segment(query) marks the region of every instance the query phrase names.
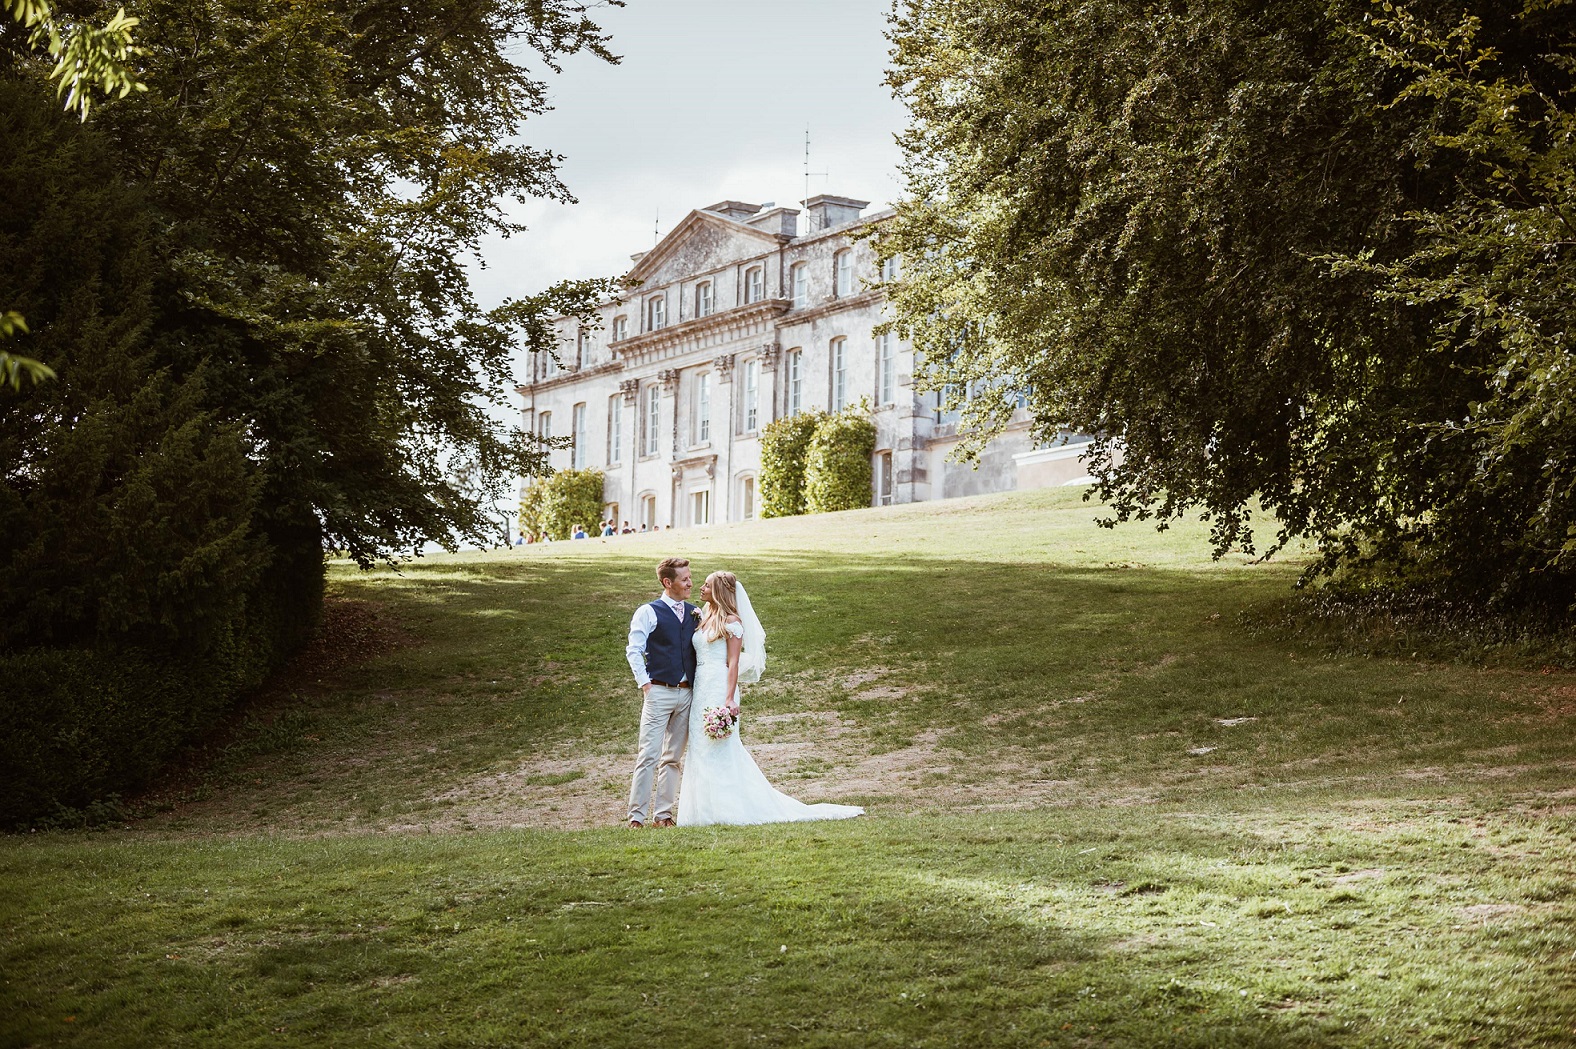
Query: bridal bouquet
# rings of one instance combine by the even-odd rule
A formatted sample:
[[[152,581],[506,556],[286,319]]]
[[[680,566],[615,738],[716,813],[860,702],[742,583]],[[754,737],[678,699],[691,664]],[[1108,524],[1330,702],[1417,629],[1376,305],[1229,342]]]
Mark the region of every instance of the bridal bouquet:
[[[738,716],[725,707],[707,708],[703,713],[703,724],[706,735],[715,740],[721,740],[727,738],[731,733],[738,720]]]

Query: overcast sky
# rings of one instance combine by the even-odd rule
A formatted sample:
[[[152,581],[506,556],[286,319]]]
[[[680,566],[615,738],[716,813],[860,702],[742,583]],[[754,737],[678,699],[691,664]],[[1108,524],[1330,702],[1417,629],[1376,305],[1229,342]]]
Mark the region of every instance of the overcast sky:
[[[567,205],[535,201],[515,211],[529,233],[486,243],[474,285],[483,306],[540,290],[558,279],[618,275],[630,267],[629,255],[652,247],[655,229],[666,235],[690,210],[728,199],[798,207],[804,196],[804,140],[807,125],[811,140],[811,195],[828,192],[888,205],[897,195],[899,151],[892,140],[905,115],[883,83],[889,45],[884,35],[890,0],[804,0],[783,4],[752,0],[628,0],[628,7],[595,10],[622,62],[613,66],[589,56],[575,56],[549,80],[555,111],[525,123],[522,137],[533,146],[564,154],[561,176],[580,203]]]

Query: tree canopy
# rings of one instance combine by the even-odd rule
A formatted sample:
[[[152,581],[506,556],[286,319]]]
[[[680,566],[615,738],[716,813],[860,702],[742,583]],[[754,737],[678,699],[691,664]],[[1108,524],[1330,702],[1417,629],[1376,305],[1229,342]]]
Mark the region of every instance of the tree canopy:
[[[1287,0],[1265,4],[910,0],[895,14],[892,84],[912,114],[902,141],[908,192],[879,249],[905,258],[905,279],[891,290],[898,326],[922,352],[921,382],[972,392],[963,412],[977,447],[1004,422],[1019,391],[1026,391],[1041,436],[1066,428],[1099,434],[1093,473],[1117,520],[1206,513],[1218,552],[1265,546],[1253,515],[1259,506],[1277,519],[1270,550],[1296,536],[1313,537],[1326,553],[1323,569],[1364,564],[1406,573],[1479,602],[1567,605],[1576,597],[1568,323],[1571,295],[1573,5],[1561,0],[1513,5]]]
[[[136,6],[135,44],[115,53],[146,90],[116,92],[84,113],[64,110],[56,93],[62,49],[39,48],[17,13],[55,11],[35,0],[7,0],[13,19],[0,21],[0,121],[9,139],[0,166],[0,298],[15,348],[51,365],[57,378],[0,395],[0,528],[0,725],[34,716],[26,695],[6,691],[5,660],[60,649],[88,679],[118,665],[147,668],[103,689],[105,724],[125,725],[108,709],[147,704],[177,711],[165,723],[190,731],[201,718],[177,716],[187,697],[200,696],[206,717],[300,643],[319,612],[325,550],[343,550],[363,565],[409,555],[430,541],[498,540],[494,499],[546,462],[534,438],[493,420],[488,404],[509,404],[515,351],[554,348],[553,316],[585,313],[614,288],[612,280],[573,281],[486,311],[474,300],[467,269],[485,237],[520,233],[509,206],[527,198],[572,199],[555,172],[560,158],[518,140],[523,123],[548,107],[548,77],[564,56],[582,52],[616,62],[586,6],[573,0],[148,0]],[[110,3],[72,3],[72,23],[125,33],[131,24]],[[163,754],[113,730],[101,745]],[[172,680],[200,682],[178,696],[149,693]],[[56,727],[33,725],[28,738],[56,738]],[[56,768],[87,760],[61,752]]]

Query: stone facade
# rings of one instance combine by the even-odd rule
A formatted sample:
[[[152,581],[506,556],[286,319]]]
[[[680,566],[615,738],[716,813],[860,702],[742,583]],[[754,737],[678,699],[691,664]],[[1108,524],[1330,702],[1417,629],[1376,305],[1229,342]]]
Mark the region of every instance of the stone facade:
[[[560,317],[558,362],[543,352],[530,362],[530,381],[517,389],[524,400],[524,427],[537,434],[574,437],[574,448],[551,452],[554,468],[586,467],[604,470],[606,515],[652,529],[748,519],[758,512],[759,431],[776,418],[810,409],[832,410],[868,399],[878,433],[872,503],[899,503],[1064,482],[1083,474],[1075,455],[1050,463],[1029,444],[1027,416],[1021,412],[985,452],[978,469],[945,460],[957,441],[955,419],[937,412],[937,396],[912,390],[913,354],[896,336],[876,337],[884,303],[871,243],[854,235],[891,213],[862,216],[866,202],[822,194],[803,203],[807,211],[726,201],[692,212],[650,251],[634,256],[634,291],[601,307],[599,330]]]

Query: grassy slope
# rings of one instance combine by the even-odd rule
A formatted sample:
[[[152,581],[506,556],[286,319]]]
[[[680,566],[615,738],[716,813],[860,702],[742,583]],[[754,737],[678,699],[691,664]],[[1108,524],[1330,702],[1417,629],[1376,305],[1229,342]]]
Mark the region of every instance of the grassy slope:
[[[1247,631],[1241,613],[1285,594],[1295,567],[1207,561],[1200,529],[1098,531],[1074,495],[1045,492],[426,561],[396,574],[334,571],[337,595],[378,603],[424,643],[382,655],[277,707],[171,810],[124,829],[0,842],[0,1045],[289,1044],[843,1045],[1576,1044],[1572,690],[1564,676],[1337,656]],[[654,560],[681,548],[701,572],[727,566],[743,577],[772,636],[771,682],[745,695],[748,716],[814,715],[840,732],[784,786],[802,796],[865,802],[873,817],[842,824],[632,834],[614,829],[481,831],[477,785],[526,767],[555,771],[508,782],[529,816],[578,791],[616,810],[638,705],[619,651],[629,608],[649,594]],[[924,767],[872,778],[854,771],[880,753],[925,755]]]

